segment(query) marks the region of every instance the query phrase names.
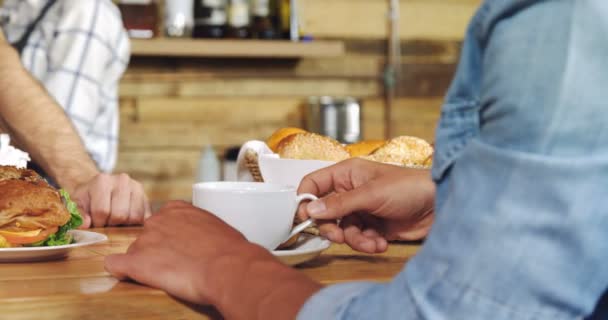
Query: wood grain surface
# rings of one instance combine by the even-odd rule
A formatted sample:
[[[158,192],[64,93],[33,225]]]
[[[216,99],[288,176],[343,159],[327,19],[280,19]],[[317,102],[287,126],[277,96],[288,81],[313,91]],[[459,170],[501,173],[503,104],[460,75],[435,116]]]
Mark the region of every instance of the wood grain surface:
[[[142,228],[109,228],[93,230],[108,235],[109,241],[104,243],[75,249],[66,260],[35,263],[13,264],[0,264],[0,318],[13,320],[34,319],[86,319],[90,320],[125,319],[215,319],[222,318],[213,308],[189,305],[173,298],[161,291],[130,282],[120,282],[113,278],[104,270],[103,263],[104,257],[109,254],[124,252],[140,232]],[[301,265],[296,268],[315,280],[325,284],[332,284],[350,281],[368,281],[383,282],[388,281],[402,269],[405,262],[417,252],[419,246],[414,244],[393,244],[386,253],[379,255],[368,255],[357,253],[342,245],[334,245],[315,260]]]
[[[300,42],[296,43],[287,40],[281,41],[247,40],[208,40],[174,39],[159,38],[150,40],[141,40],[133,39],[131,42],[131,53],[135,56],[196,57],[242,57],[265,58],[291,58],[314,57],[332,57],[344,55],[344,46],[342,42],[338,41],[317,41],[309,43]]]

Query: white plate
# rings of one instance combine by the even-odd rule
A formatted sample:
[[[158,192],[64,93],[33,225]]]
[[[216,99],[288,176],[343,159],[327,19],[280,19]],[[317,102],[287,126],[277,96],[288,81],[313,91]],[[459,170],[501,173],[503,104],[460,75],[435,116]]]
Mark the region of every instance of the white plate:
[[[296,265],[315,259],[325,250],[330,247],[331,243],[330,241],[321,237],[307,234],[302,234],[296,244],[292,248],[285,250],[276,250],[272,252],[279,260],[288,265]]]
[[[29,247],[7,248],[0,249],[0,263],[7,263],[28,262],[54,260],[66,257],[72,249],[90,245],[105,241],[108,239],[106,235],[94,232],[78,230],[72,230],[68,232],[74,237],[74,243],[68,245],[44,247]]]

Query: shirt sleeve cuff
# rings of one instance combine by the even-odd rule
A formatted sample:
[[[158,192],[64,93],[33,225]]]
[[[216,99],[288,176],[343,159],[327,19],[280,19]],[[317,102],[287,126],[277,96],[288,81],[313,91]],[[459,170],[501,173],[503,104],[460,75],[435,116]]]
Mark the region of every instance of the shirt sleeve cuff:
[[[326,287],[314,295],[308,300],[300,311],[297,318],[301,320],[314,319],[342,319],[346,308],[352,300],[370,290],[381,285],[372,283],[348,283]]]

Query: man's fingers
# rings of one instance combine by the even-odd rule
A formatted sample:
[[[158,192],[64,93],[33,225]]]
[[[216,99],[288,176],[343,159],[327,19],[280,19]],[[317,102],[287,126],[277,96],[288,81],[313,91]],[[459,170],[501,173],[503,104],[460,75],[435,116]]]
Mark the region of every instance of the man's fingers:
[[[366,229],[362,232],[363,236],[364,236],[371,240],[375,241],[376,247],[376,253],[385,252],[388,248],[388,243],[387,241],[377,230],[373,229]]]
[[[145,193],[145,191],[141,191],[143,192],[144,200],[144,220],[149,218],[152,216],[152,212],[151,205],[149,199]]]
[[[145,195],[141,186],[137,181],[131,180],[131,194],[129,214],[127,225],[137,225],[142,224],[145,217],[145,201],[146,203]]]
[[[130,203],[128,218],[126,224],[127,225],[139,225],[143,223],[144,217],[144,211],[143,196],[142,196],[136,192],[131,192],[131,196]]]
[[[88,212],[81,212],[81,215],[83,219],[83,222],[79,229],[87,229],[91,227],[92,221],[91,217]]]
[[[108,225],[113,226],[126,224],[128,222],[130,205],[131,196],[130,183],[131,181],[129,176],[125,174],[120,174],[117,178],[117,185],[115,185],[111,193],[112,198],[111,203],[111,209],[110,216],[108,220]]]
[[[193,206],[189,203],[184,201],[178,200],[171,200],[173,201],[169,201],[162,206],[158,212],[159,213],[167,211],[171,211],[171,209],[185,208],[189,208]]]
[[[306,208],[308,202],[303,202],[299,204],[298,207],[296,215],[299,220],[300,221],[304,221],[308,219],[309,217]]]
[[[327,221],[325,222],[321,221],[317,221],[318,228],[321,236],[322,236],[335,243],[343,244],[345,240],[344,237],[344,233],[342,229],[337,225],[335,221]]]
[[[378,225],[372,220],[370,216],[363,214],[355,214],[344,218],[341,222],[341,226],[344,230],[345,242],[354,249],[366,253],[378,253],[385,252],[388,248],[388,243],[384,236],[379,232]]]
[[[341,224],[344,230],[345,242],[351,247],[356,250],[367,253],[376,253],[376,243],[374,239],[370,239],[362,233],[363,226],[360,217],[356,215],[350,215],[342,220]]]
[[[80,213],[83,219],[83,224],[78,228],[83,229],[87,229],[91,227],[92,223],[90,205],[90,200],[88,196],[88,192],[84,189],[76,189],[71,196],[72,200],[77,204],[79,213]]]
[[[114,255],[110,255],[105,258],[105,267],[106,271],[116,278],[120,280],[124,280],[129,278],[130,266],[130,259],[129,255],[125,254],[116,254]]]
[[[108,175],[100,174],[94,183],[88,191],[88,195],[90,199],[90,213],[93,227],[101,227],[105,226],[110,214],[111,206],[111,198],[112,194],[111,183],[111,177]]]
[[[384,219],[378,218],[369,214],[362,214],[360,215],[364,225],[363,235],[370,239],[373,239],[376,243],[376,252],[378,253],[385,252],[388,248],[388,242],[386,238],[386,231],[384,225]]]
[[[333,191],[335,183],[334,179],[335,175],[341,172],[347,170],[351,170],[347,166],[343,165],[343,162],[338,163],[329,167],[318,170],[305,176],[300,183],[298,190],[298,194],[309,193],[314,194],[318,196],[323,196]]]
[[[311,193],[321,197],[335,191],[339,192],[353,189],[359,185],[373,178],[377,173],[376,167],[382,164],[361,159],[350,159],[338,163],[329,167],[316,171],[304,177],[298,189],[298,193]]]

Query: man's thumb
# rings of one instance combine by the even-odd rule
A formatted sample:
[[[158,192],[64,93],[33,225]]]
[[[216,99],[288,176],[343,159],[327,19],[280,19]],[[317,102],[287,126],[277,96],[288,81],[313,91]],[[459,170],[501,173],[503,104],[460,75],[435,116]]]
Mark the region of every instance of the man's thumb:
[[[120,280],[126,280],[129,276],[129,262],[128,258],[130,258],[125,254],[113,254],[115,255],[110,255],[105,258],[105,267],[106,271],[116,278]]]
[[[327,220],[338,219],[356,212],[363,211],[370,211],[370,207],[369,194],[366,198],[366,187],[362,187],[346,192],[332,194],[318,200],[311,202],[306,205],[306,210],[309,216],[315,219]]]

